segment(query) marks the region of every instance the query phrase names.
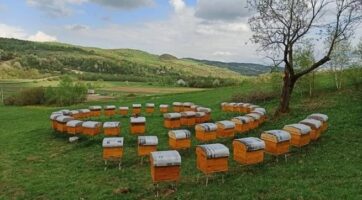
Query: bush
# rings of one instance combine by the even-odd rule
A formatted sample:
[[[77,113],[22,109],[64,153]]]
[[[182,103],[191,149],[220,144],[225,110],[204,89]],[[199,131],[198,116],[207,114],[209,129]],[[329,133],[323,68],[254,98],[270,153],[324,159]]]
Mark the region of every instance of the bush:
[[[257,91],[259,92],[248,94],[249,95],[241,94],[234,94],[231,99],[232,102],[241,102],[256,103],[265,102],[274,99],[278,97],[278,93],[276,92],[269,92]]]
[[[34,88],[24,89],[17,94],[9,97],[4,100],[4,104],[7,105],[25,106],[26,105],[39,105],[44,104],[45,100],[45,91],[43,87],[38,87]]]

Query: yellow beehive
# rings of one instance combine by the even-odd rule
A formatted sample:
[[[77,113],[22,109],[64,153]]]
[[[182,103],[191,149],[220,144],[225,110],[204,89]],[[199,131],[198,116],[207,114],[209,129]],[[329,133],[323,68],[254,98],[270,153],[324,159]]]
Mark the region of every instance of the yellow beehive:
[[[183,104],[180,102],[173,102],[172,106],[173,104],[173,111],[176,112],[182,112],[183,110]]]
[[[90,136],[94,136],[100,133],[101,129],[102,122],[101,124],[101,122],[91,121],[85,121],[87,122],[83,122],[82,126],[83,130],[83,134],[86,135]]]
[[[191,107],[190,111],[192,111],[197,112],[197,108],[201,106],[195,105],[191,105]]]
[[[168,113],[164,114],[164,127],[169,129],[178,128],[181,126],[181,114],[179,113]]]
[[[223,121],[219,121],[216,123],[217,127],[217,136],[221,138],[230,137],[234,137],[235,133],[235,123],[231,121],[225,120]]]
[[[248,165],[255,164],[263,162],[264,158],[264,156],[265,142],[262,140],[258,138],[252,137],[246,137],[248,138],[235,139],[233,142],[233,150],[234,160],[243,165]]]
[[[135,115],[140,115],[142,110],[142,105],[140,104],[133,104],[132,107],[132,114]]]
[[[265,147],[265,152],[275,156],[282,155],[288,153],[289,151],[291,136],[287,131],[281,130],[269,130],[271,131],[266,131],[261,134],[261,139],[264,140],[266,146]]]
[[[109,136],[119,136],[120,132],[121,134],[120,122],[105,122],[103,125],[103,129],[104,135]]]
[[[107,165],[107,161],[119,161],[119,168],[121,168],[122,159],[123,155],[123,141],[124,141],[123,137],[107,137],[109,138],[104,138],[102,143],[103,149],[103,160],[104,160],[106,165]]]
[[[105,116],[110,117],[114,116],[116,113],[116,106],[112,105],[108,105],[104,107],[104,112]]]
[[[172,130],[168,132],[169,140],[169,145],[171,149],[187,149],[191,147],[191,132],[185,129],[181,129],[183,130]]]
[[[254,109],[250,112],[252,113],[256,113],[260,115],[261,115],[260,123],[261,123],[265,122],[267,118],[266,111],[264,108],[261,108],[259,107]]]
[[[182,105],[183,108],[182,109],[183,112],[190,111],[191,111],[191,106],[194,105],[193,103],[189,102],[184,102]]]
[[[146,106],[146,112],[147,114],[151,114],[154,113],[155,108],[155,104],[151,103],[147,103]]]
[[[83,121],[77,120],[71,120],[66,123],[66,127],[67,133],[72,135],[81,134],[83,130],[83,129],[82,125]]]
[[[324,114],[318,113],[314,113],[307,117],[309,119],[313,119],[321,121],[322,125],[322,129],[321,127],[322,131],[321,130],[322,134],[328,127],[328,116]]]
[[[222,102],[221,105],[221,110],[224,112],[228,112],[227,104],[229,103],[225,102]]]
[[[237,104],[233,102],[234,103],[228,103],[226,106],[227,111],[230,112],[234,112],[234,106]]]
[[[251,118],[253,118],[252,122],[250,122],[250,128],[253,129],[257,128],[261,122],[261,115],[256,113],[250,113],[245,115]]]
[[[127,116],[129,111],[129,107],[126,107],[122,106],[124,107],[119,107],[119,114],[122,116]]]
[[[130,121],[131,123],[131,133],[134,134],[144,134],[146,130],[146,118],[144,117],[131,117]]]
[[[236,103],[235,107],[235,111],[239,113],[242,113],[243,111],[243,103]]]
[[[203,120],[205,120],[205,117],[206,113],[204,112],[195,112],[195,123],[197,124],[207,122]]]
[[[78,110],[79,112],[79,119],[83,119],[91,117],[91,111],[88,109],[80,109]]]
[[[56,126],[56,130],[59,132],[63,133],[67,131],[67,128],[66,123],[72,120],[73,120],[75,119],[69,116],[60,115],[62,116],[58,116],[56,119],[57,123]]]
[[[195,125],[196,121],[195,117],[196,113],[193,111],[187,111],[179,113],[181,114],[181,125],[184,126],[191,126]]]
[[[151,152],[150,157],[151,175],[153,183],[166,182],[178,182],[180,178],[181,158],[180,154],[176,151],[174,150],[170,150],[172,151],[161,151]]]
[[[202,121],[204,122],[208,122],[211,121],[211,111],[213,111],[209,108],[202,107],[198,107],[197,110],[197,112],[205,112],[205,115]]]
[[[69,116],[73,117],[75,119],[80,119],[81,117],[81,116],[78,110],[72,110],[71,109],[70,114]]]
[[[237,116],[239,117],[235,117],[230,121],[233,121],[235,124],[235,131],[238,133],[244,133],[250,130],[251,128],[251,124],[254,119],[250,117],[246,116]]]
[[[165,114],[163,113],[168,113],[169,111],[169,105],[165,104],[161,104],[160,107],[160,113]]]
[[[205,123],[201,124],[197,124],[195,127],[196,137],[197,140],[205,142],[205,141],[209,141],[214,140],[217,138],[217,125],[213,123]]]
[[[57,122],[56,118],[60,116],[63,116],[63,113],[61,112],[53,112],[50,116],[51,126],[53,130],[57,130]]]
[[[228,170],[228,164],[229,150],[226,146],[222,144],[217,143],[215,144],[210,144],[200,145],[196,147],[197,164],[197,168],[205,174],[209,174],[221,172],[227,172]]]
[[[310,134],[311,141],[312,140],[316,140],[320,137],[322,130],[322,122],[318,120],[312,119],[305,119],[301,121],[298,123],[304,124],[310,127],[312,130]]]
[[[251,111],[250,106],[252,105],[249,103],[244,103],[243,106],[242,110],[243,108],[243,113],[250,113]]]
[[[90,112],[90,116],[93,117],[99,117],[101,115],[102,107],[100,106],[90,106],[89,108]]]
[[[149,156],[151,152],[153,152],[157,151],[158,140],[157,136],[138,136],[138,156]]]
[[[297,147],[302,147],[309,144],[311,139],[310,136],[311,130],[312,130],[309,126],[302,124],[292,124],[284,126],[283,130],[284,130],[290,133],[291,137],[291,145]]]

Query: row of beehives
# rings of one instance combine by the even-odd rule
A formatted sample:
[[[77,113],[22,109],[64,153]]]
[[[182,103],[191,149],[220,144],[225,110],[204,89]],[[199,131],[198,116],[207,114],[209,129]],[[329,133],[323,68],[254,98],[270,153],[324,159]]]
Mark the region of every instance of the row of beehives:
[[[284,155],[288,153],[291,146],[298,147],[302,147],[309,144],[311,140],[317,140],[320,136],[327,128],[328,117],[323,114],[312,114],[305,119],[295,124],[286,125],[282,130],[275,130],[265,131],[261,134],[261,138],[251,137],[236,139],[233,140],[233,159],[238,163],[242,165],[249,165],[261,163],[264,159],[264,152],[275,156]],[[138,141],[138,155],[143,156],[150,155],[152,181],[155,183],[165,181],[178,181],[180,178],[181,157],[177,150],[161,151],[157,151],[157,145],[158,141],[156,136],[139,136]],[[197,158],[196,163],[198,169],[205,174],[209,174],[228,171],[228,159],[230,155],[229,148],[222,144],[217,143],[211,144],[198,145],[196,148],[196,154]],[[105,160],[112,159],[121,159],[123,155],[123,137],[105,138],[103,141],[103,157]],[[169,133],[169,143],[171,149],[176,149],[190,147],[190,142],[191,133],[187,130],[171,130]],[[180,141],[184,142],[182,146],[173,146]]]
[[[231,102],[233,103],[224,102],[222,103],[221,104],[221,110],[225,112],[236,112],[245,113],[249,113],[255,109],[259,108],[259,106],[248,103],[239,103]]]

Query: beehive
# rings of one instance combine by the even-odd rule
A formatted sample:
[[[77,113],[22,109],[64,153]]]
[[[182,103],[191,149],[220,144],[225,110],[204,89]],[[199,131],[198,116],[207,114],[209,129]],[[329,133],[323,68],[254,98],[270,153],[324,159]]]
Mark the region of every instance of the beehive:
[[[160,107],[160,113],[162,113],[163,114],[168,112],[169,110],[169,105],[165,104],[161,104],[159,107]]]
[[[297,147],[302,147],[309,144],[311,139],[310,134],[312,130],[309,126],[302,124],[292,124],[284,126],[283,130],[284,130],[290,133],[291,137],[291,145]]]
[[[271,131],[266,131],[261,134],[261,139],[264,140],[266,146],[265,147],[265,152],[276,156],[288,153],[289,151],[291,136],[287,131],[281,130],[269,130]]]
[[[322,122],[322,132],[326,131],[326,130],[328,127],[328,116],[324,114],[318,113],[314,113],[307,117],[309,119],[313,119],[318,120]]]
[[[197,112],[197,108],[201,106],[195,105],[191,105],[190,111],[192,111]]]
[[[165,182],[178,182],[180,178],[181,157],[179,153],[174,150],[170,150],[172,151],[161,151],[151,152],[150,157],[151,174],[152,180],[154,183]]]
[[[100,106],[94,105],[96,106],[90,106],[89,108],[91,117],[99,117],[101,115],[102,107]]]
[[[171,129],[175,128],[179,128],[181,125],[181,114],[179,113],[168,113],[164,114],[164,127],[167,128]]]
[[[181,129],[183,130],[171,130],[168,132],[169,140],[169,145],[171,149],[187,149],[191,147],[191,132],[185,129]]]
[[[105,116],[110,117],[114,116],[116,113],[116,106],[112,105],[108,105],[104,107],[104,112]]]
[[[119,107],[119,114],[122,116],[127,116],[129,111],[129,107],[126,107],[122,106],[124,107]]]
[[[233,121],[235,124],[235,131],[238,133],[244,133],[250,130],[251,128],[251,123],[253,120],[253,118],[246,116],[236,116],[238,117],[234,117],[231,121]]]
[[[267,118],[266,111],[264,108],[261,108],[259,107],[254,109],[250,112],[255,113],[257,113],[261,115],[261,123],[265,122]]]
[[[229,150],[226,146],[222,144],[217,143],[215,144],[210,144],[200,145],[196,147],[197,164],[197,168],[205,174],[209,174],[221,172],[227,172],[228,170],[228,164]]]
[[[50,116],[51,126],[53,130],[57,130],[57,122],[56,118],[60,116],[63,116],[63,113],[61,112],[53,112]]]
[[[320,137],[322,130],[322,122],[318,120],[312,119],[305,119],[301,121],[298,123],[304,124],[310,127],[312,130],[310,134],[311,141],[312,140],[316,140]]]
[[[68,134],[74,135],[82,133],[83,130],[82,125],[83,121],[77,120],[71,120],[66,123],[66,129]]]
[[[250,113],[251,109],[250,108],[251,104],[249,103],[244,103],[243,105],[243,109],[242,107],[244,113]]]
[[[226,106],[227,111],[230,112],[234,112],[234,106],[237,104],[233,102],[232,103],[228,103]]]
[[[101,126],[102,124],[101,122],[91,121],[86,121],[85,123],[84,121],[82,125],[83,129],[83,134],[86,135],[90,136],[94,136],[100,133]]]
[[[146,112],[147,114],[151,114],[154,113],[155,108],[155,104],[153,103],[146,103]]]
[[[224,112],[228,112],[227,105],[229,103],[225,102],[223,102],[219,105],[221,105],[221,110]]]
[[[236,103],[235,107],[236,105],[236,111],[240,113],[244,112],[243,111],[243,104],[245,103]]]
[[[147,156],[152,152],[158,151],[157,150],[158,140],[157,136],[138,136],[138,156]]]
[[[121,132],[120,122],[116,122],[117,121],[113,122],[105,122],[103,125],[103,129],[104,135],[109,136],[118,136]]]
[[[183,110],[183,106],[181,102],[173,102],[172,106],[173,104],[173,111],[176,112],[182,112]]]
[[[79,118],[82,119],[91,117],[91,111],[88,109],[80,109],[78,110],[79,112]]]
[[[250,123],[250,128],[253,129],[257,128],[261,122],[260,119],[261,121],[261,115],[256,113],[250,113],[245,115],[248,117],[249,117],[253,119]]]
[[[208,141],[215,140],[217,137],[217,125],[213,123],[201,123],[203,124],[198,124],[195,126],[195,130],[196,138],[197,140],[205,142]]]
[[[137,115],[141,114],[142,105],[140,104],[133,104],[132,107],[132,113],[133,115]]]
[[[249,106],[250,112],[251,112],[256,109],[261,107],[257,105],[251,105]]]
[[[203,120],[205,120],[206,113],[204,112],[196,112],[195,115],[195,123],[197,124],[207,122]]]
[[[204,117],[203,122],[207,122],[211,121],[211,111],[213,111],[209,108],[202,107],[198,107],[197,110],[197,112],[205,112],[205,116]]]
[[[70,112],[70,116],[74,118],[75,119],[80,119],[81,117],[81,116],[78,110],[71,110]]]
[[[225,120],[223,121],[219,121],[216,123],[217,127],[217,136],[221,138],[230,137],[234,137],[235,133],[235,123],[231,121]]]
[[[146,118],[144,117],[131,117],[130,121],[131,123],[131,133],[134,134],[144,134],[146,129]]]
[[[181,125],[184,126],[191,126],[195,125],[196,121],[195,117],[196,113],[193,111],[184,111],[186,112],[181,112]]]
[[[123,141],[124,141],[123,137],[110,137],[108,138],[104,138],[102,143],[103,149],[103,159],[105,162],[106,165],[107,163],[107,161],[119,161],[119,168],[120,168],[123,155]]]
[[[69,116],[60,115],[62,116],[58,116],[56,119],[57,123],[56,128],[56,130],[63,133],[67,131],[67,128],[66,123],[72,120],[73,120],[75,119]]]
[[[56,112],[59,112],[66,116],[69,116],[71,113],[69,109],[64,109]]]
[[[184,102],[182,105],[183,109],[181,110],[185,112],[187,111],[191,111],[191,106],[194,104],[190,102]]]
[[[246,137],[248,138],[235,139],[233,142],[233,152],[234,160],[243,165],[248,165],[255,164],[263,162],[264,158],[264,156],[265,142],[262,140],[258,138],[252,137]]]

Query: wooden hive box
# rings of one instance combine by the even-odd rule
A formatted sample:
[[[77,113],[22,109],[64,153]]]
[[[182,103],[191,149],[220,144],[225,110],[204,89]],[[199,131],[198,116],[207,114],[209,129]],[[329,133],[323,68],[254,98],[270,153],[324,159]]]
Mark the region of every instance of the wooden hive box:
[[[101,106],[96,105],[94,106],[90,106],[89,108],[91,117],[97,117],[101,116],[102,108]]]
[[[164,114],[164,127],[169,129],[178,128],[181,126],[181,114],[179,113],[168,113]]]
[[[110,117],[114,116],[116,113],[116,106],[112,105],[108,105],[104,107],[104,112],[105,116]]]
[[[121,106],[123,107],[119,107],[119,114],[122,116],[127,116],[129,111],[129,107],[127,107]]]
[[[138,156],[146,156],[150,155],[151,152],[153,152],[157,151],[158,140],[157,136],[138,136]]]
[[[131,117],[130,119],[131,127],[130,125],[131,133],[134,134],[144,134],[146,130],[146,118],[144,117]]]
[[[233,102],[232,103],[228,103],[227,106],[227,111],[230,112],[234,112],[234,106],[237,104]]]
[[[202,107],[198,107],[197,110],[197,112],[205,112],[205,116],[204,117],[203,122],[207,122],[211,121],[211,111],[213,111],[209,108]]]
[[[235,124],[235,131],[238,133],[244,133],[250,130],[251,128],[251,124],[254,119],[250,117],[246,116],[236,116],[238,117],[234,117],[231,121],[233,121]]]
[[[195,105],[191,105],[190,111],[192,111],[197,112],[197,108],[201,106]]]
[[[227,172],[228,170],[228,164],[229,150],[226,146],[222,144],[217,143],[215,144],[210,144],[200,145],[196,147],[197,164],[197,168],[205,174],[209,174],[221,172]]]
[[[265,147],[265,152],[275,156],[282,155],[288,153],[289,151],[291,136],[287,131],[281,130],[269,130],[271,131],[266,131],[261,134],[261,139],[264,140],[266,146]]]
[[[102,124],[101,122],[91,121],[86,121],[85,123],[84,121],[82,125],[83,129],[83,134],[86,135],[90,136],[94,136],[100,133],[101,126]]]
[[[182,109],[183,112],[190,111],[191,111],[191,106],[194,105],[193,103],[189,102],[184,102],[182,105],[183,108]]]
[[[229,103],[225,102],[223,102],[219,105],[221,105],[221,110],[224,112],[228,112],[227,105]]]
[[[322,122],[318,120],[312,119],[305,119],[301,121],[298,123],[304,124],[310,127],[312,130],[310,134],[311,141],[312,140],[316,140],[320,137],[322,130]]]
[[[284,126],[283,130],[284,130],[290,133],[291,137],[291,145],[297,147],[302,147],[309,144],[311,139],[310,136],[310,134],[312,130],[309,126],[302,124],[292,124]]]
[[[88,118],[91,117],[91,111],[88,109],[81,109],[77,110],[79,111],[79,118],[82,119]]]
[[[236,112],[241,113],[243,112],[243,104],[245,103],[236,103],[235,107],[237,108],[235,108]]]
[[[263,162],[264,158],[264,156],[265,142],[262,140],[258,138],[252,137],[246,137],[248,138],[235,139],[233,142],[233,152],[234,160],[243,165],[250,165],[259,163]]]
[[[221,121],[218,121],[216,124],[218,128],[217,129],[217,136],[221,138],[232,137],[234,137],[235,133],[235,123],[231,121],[225,120]]]
[[[103,158],[105,161],[112,160],[121,160],[123,156],[123,144],[124,140],[123,137],[107,137],[109,138],[104,138],[102,143],[103,149]]]
[[[252,103],[249,107],[250,111],[251,112],[256,109],[261,107],[257,105],[252,105]]]
[[[206,113],[204,112],[195,112],[195,123],[197,124],[207,122],[203,120],[205,120],[205,117]]]
[[[250,113],[251,109],[250,108],[251,104],[249,103],[244,103],[243,105],[243,109],[244,113]]]
[[[62,116],[64,115],[60,112],[53,112],[50,116],[51,126],[53,130],[57,130],[57,122],[56,118],[60,116]]]
[[[183,106],[181,102],[173,102],[172,106],[173,104],[173,111],[176,112],[182,112],[183,110]]]
[[[104,122],[103,127],[103,129],[104,135],[109,136],[119,136],[119,135],[121,132],[120,122],[113,121],[115,122]]]
[[[159,107],[160,109],[160,113],[165,114],[163,113],[168,113],[169,111],[169,105],[165,104],[161,104]]]
[[[250,128],[253,129],[257,128],[261,122],[260,123],[261,117],[261,115],[256,113],[250,113],[245,115],[251,118],[253,118],[253,119],[250,123]]]
[[[191,126],[195,125],[196,121],[195,117],[196,113],[193,111],[183,111],[185,112],[181,112],[181,125],[184,126]]]
[[[266,111],[264,108],[261,108],[259,107],[254,109],[253,108],[252,113],[257,113],[261,115],[261,123],[265,122],[267,118]]]
[[[70,116],[74,118],[75,119],[80,119],[80,117],[81,119],[80,114],[78,110],[71,110],[70,112]]]
[[[195,126],[196,138],[197,140],[205,142],[208,141],[215,140],[217,137],[217,125],[213,123],[204,123],[202,124],[198,124]]]
[[[171,130],[168,132],[169,140],[169,145],[171,149],[187,149],[191,147],[191,132],[185,129],[181,129],[183,130]]]
[[[328,126],[328,116],[324,114],[319,113],[315,113],[310,115],[306,118],[309,119],[313,119],[321,121],[322,125],[322,133],[327,130]]]
[[[66,123],[72,120],[73,120],[75,119],[69,116],[64,116],[63,114],[62,116],[58,116],[56,119],[57,122],[56,129],[58,132],[64,133],[68,130],[67,129]]]
[[[155,109],[155,104],[153,103],[146,103],[146,112],[147,114],[151,114],[154,113]]]
[[[83,121],[77,120],[71,120],[66,123],[66,127],[67,133],[72,135],[81,134],[83,130],[82,123],[83,125]]]
[[[140,115],[142,110],[142,105],[140,104],[133,104],[132,107],[132,114],[135,115]]]
[[[172,151],[161,151],[151,152],[150,157],[151,175],[153,183],[166,182],[178,182],[180,178],[181,158],[180,154],[176,151],[174,150],[170,150]]]

